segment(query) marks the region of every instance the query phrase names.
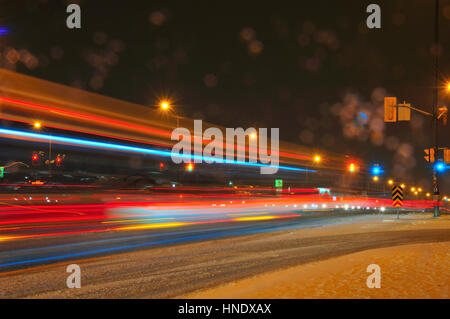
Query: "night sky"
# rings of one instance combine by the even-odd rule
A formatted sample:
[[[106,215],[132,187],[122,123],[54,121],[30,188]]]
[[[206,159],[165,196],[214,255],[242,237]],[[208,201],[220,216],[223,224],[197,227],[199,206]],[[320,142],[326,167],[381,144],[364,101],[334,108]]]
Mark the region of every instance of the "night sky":
[[[160,95],[169,95],[175,99],[178,112],[183,115],[229,127],[279,127],[282,140],[344,154],[354,154],[369,162],[380,161],[393,176],[405,177],[414,174],[422,185],[429,185],[429,172],[423,159],[423,149],[431,144],[431,121],[419,114],[414,113],[411,122],[384,125],[382,103],[385,95],[392,95],[431,112],[434,82],[433,52],[440,52],[440,76],[443,85],[450,76],[450,0],[441,0],[441,46],[438,51],[433,46],[434,1],[427,0],[381,1],[266,1],[76,1],[0,0],[0,25],[10,32],[0,36],[0,66],[40,78],[81,88],[101,94],[153,107]],[[80,3],[82,12],[82,30],[68,30],[65,25],[67,14],[65,8],[68,3]],[[370,30],[365,26],[366,8],[369,3],[378,3],[382,9],[382,28]],[[440,130],[441,145],[449,146],[450,125]],[[441,90],[440,104],[450,104],[450,95]],[[450,184],[445,176],[443,191],[450,190]]]

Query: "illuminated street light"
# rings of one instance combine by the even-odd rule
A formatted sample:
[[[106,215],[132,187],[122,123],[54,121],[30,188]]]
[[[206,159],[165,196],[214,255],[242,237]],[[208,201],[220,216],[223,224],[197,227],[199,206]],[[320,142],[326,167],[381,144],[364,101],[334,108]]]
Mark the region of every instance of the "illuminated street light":
[[[410,191],[411,189],[411,192],[415,192],[416,191],[415,187],[411,187]]]
[[[314,158],[314,162],[319,163],[321,160],[321,156],[319,155],[315,155]]]
[[[188,163],[186,166],[186,170],[189,172],[192,172],[194,168],[194,165],[192,163]]]
[[[51,173],[52,154],[52,140],[50,132],[47,132],[50,137],[49,142],[49,157],[48,162],[49,172]],[[33,127],[38,130],[42,130],[41,129],[45,131],[45,129],[42,125],[41,122],[37,121],[33,123]],[[33,162],[37,162],[34,160],[33,158]],[[57,163],[58,165],[61,163]]]
[[[164,100],[160,102],[160,108],[163,110],[168,110],[170,107],[170,103],[166,100]]]
[[[426,197],[430,197],[430,193],[426,193]]]
[[[394,181],[391,179],[389,179],[388,182],[389,185],[393,185]]]
[[[176,124],[178,128],[179,126],[179,121],[180,117],[175,110],[170,100],[168,99],[161,99],[159,103],[159,108],[164,112],[171,115],[172,116],[176,119]]]
[[[376,182],[380,179],[379,178],[378,176],[373,176],[373,181]]]
[[[419,195],[418,194],[417,190],[416,192],[414,192],[415,195]]]
[[[419,187],[418,190],[418,192],[422,192],[422,188]]]

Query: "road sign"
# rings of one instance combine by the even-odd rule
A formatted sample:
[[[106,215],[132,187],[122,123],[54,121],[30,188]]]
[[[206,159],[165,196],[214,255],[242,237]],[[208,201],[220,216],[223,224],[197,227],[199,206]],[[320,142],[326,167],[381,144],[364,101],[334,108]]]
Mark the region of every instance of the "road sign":
[[[402,207],[403,205],[403,188],[400,186],[394,186],[392,189],[392,196],[393,206],[396,207]]]
[[[4,176],[4,167],[0,167],[0,178],[3,178]]]
[[[403,103],[405,104],[399,104],[398,107],[398,121],[410,121],[411,117],[411,108],[410,110],[411,105],[409,104]]]
[[[283,180],[281,179],[276,179],[275,182],[275,186],[276,188],[280,188],[283,187]]]
[[[384,121],[387,122],[396,122],[397,120],[397,98],[395,97],[385,97],[384,100]]]

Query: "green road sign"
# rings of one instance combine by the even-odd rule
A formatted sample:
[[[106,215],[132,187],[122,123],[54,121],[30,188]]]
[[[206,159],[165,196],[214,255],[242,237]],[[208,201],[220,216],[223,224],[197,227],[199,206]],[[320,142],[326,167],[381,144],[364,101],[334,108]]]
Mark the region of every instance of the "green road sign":
[[[275,182],[275,187],[279,188],[283,187],[283,180],[281,179],[276,179]]]
[[[0,167],[0,178],[3,178],[4,176],[4,167]]]

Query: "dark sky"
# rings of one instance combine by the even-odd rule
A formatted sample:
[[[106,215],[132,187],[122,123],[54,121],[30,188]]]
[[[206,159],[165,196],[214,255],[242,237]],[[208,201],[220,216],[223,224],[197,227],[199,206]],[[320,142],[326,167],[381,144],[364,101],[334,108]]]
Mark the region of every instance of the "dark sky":
[[[423,148],[431,144],[431,120],[415,113],[411,122],[385,125],[382,121],[382,100],[385,95],[394,95],[426,110],[431,110],[434,82],[433,47],[434,0],[365,1],[360,0],[278,1],[76,1],[0,0],[0,26],[8,29],[10,33],[0,36],[0,65],[26,74],[133,102],[151,106],[159,95],[168,95],[176,99],[177,109],[181,114],[230,127],[280,127],[281,139],[343,154],[351,153],[370,161],[381,161],[392,174],[405,177],[413,175],[428,181],[426,165],[422,158]],[[450,0],[441,0],[441,18],[440,76],[443,84],[450,75]],[[81,4],[82,16],[82,30],[68,30],[65,25],[67,3]],[[366,27],[366,8],[369,3],[380,4],[382,12],[382,29],[371,30]],[[440,131],[442,144],[449,145],[450,125]],[[22,57],[13,63],[6,57],[10,50],[16,50]],[[443,89],[440,103],[449,104],[450,97]]]

